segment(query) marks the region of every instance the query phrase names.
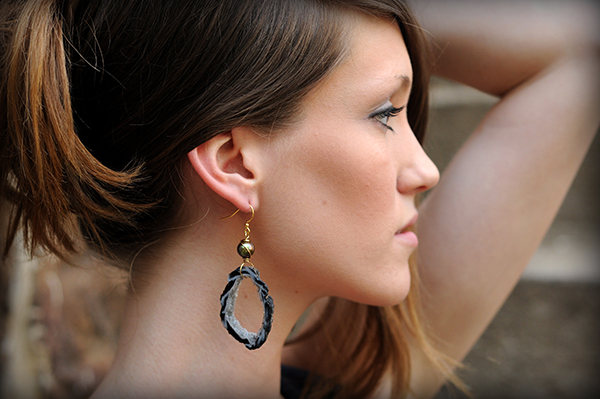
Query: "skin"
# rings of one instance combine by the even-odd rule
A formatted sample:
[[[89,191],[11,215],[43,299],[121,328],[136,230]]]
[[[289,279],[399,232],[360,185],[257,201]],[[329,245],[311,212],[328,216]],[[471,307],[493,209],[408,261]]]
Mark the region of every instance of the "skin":
[[[438,43],[436,74],[468,85],[499,97],[499,103],[487,114],[445,171],[440,183],[421,205],[419,263],[426,291],[434,294],[425,297],[426,315],[436,336],[440,338],[440,348],[456,360],[463,359],[504,302],[539,245],[556,214],[598,129],[600,118],[600,34],[597,23],[600,10],[590,3],[568,2],[541,6],[535,2],[521,2],[507,7],[501,2],[451,2],[433,1],[429,7],[417,8],[417,15]],[[443,382],[416,349],[413,353],[416,365],[412,383],[417,397],[432,397]]]
[[[269,139],[244,126],[210,140],[190,153],[184,195],[188,204],[186,219],[202,221],[176,232],[149,269],[143,289],[130,297],[115,364],[96,393],[96,397],[123,395],[171,395],[187,397],[198,391],[212,398],[248,397],[248,393],[258,398],[279,397],[279,377],[283,343],[301,314],[316,300],[330,294],[377,305],[399,304],[407,295],[410,283],[408,259],[418,245],[414,236],[405,230],[416,221],[415,195],[436,185],[440,175],[415,138],[403,110],[393,118],[372,115],[384,108],[406,106],[410,92],[412,75],[410,60],[399,29],[395,23],[354,15],[350,56],[304,100],[301,122]],[[225,276],[242,262],[235,252],[236,243],[243,237],[243,222],[248,219],[249,203],[255,210],[250,237],[257,249],[252,260],[269,286],[275,305],[273,329],[265,346],[251,353],[226,333],[218,318],[220,293],[225,284]],[[262,319],[262,307],[257,305],[251,286],[236,304],[236,313],[245,326]],[[231,203],[245,212],[223,222],[218,219],[234,212]],[[235,374],[236,384],[225,383]]]
[[[116,361],[94,397],[166,396],[187,398],[197,391],[214,398],[245,397],[278,398],[280,360],[302,366],[303,346],[282,350],[285,339],[298,318],[313,301],[328,294],[379,305],[395,304],[405,298],[410,280],[406,261],[414,248],[397,235],[415,216],[414,196],[436,184],[439,175],[410,132],[404,112],[388,121],[393,132],[368,115],[389,100],[396,108],[405,105],[409,87],[402,84],[413,75],[399,30],[389,22],[356,15],[353,24],[350,57],[307,98],[300,123],[269,139],[244,126],[214,138],[191,152],[185,169],[184,214],[185,227],[174,233],[152,260],[147,258],[144,288],[129,296]],[[598,127],[597,43],[581,32],[582,21],[572,24],[560,18],[533,18],[525,10],[504,20],[501,12],[480,7],[452,7],[434,2],[422,11],[425,27],[440,42],[437,73],[499,96],[501,101],[480,124],[419,210],[419,260],[425,286],[426,317],[451,357],[461,360],[506,298],[548,228]],[[227,274],[241,262],[234,249],[243,234],[243,224],[249,217],[249,203],[256,209],[250,235],[258,250],[252,260],[268,284],[275,303],[275,318],[270,338],[260,350],[250,352],[231,338],[220,325],[218,300]],[[412,389],[416,397],[432,397],[443,381],[415,347],[410,350],[413,358]],[[262,309],[242,294],[235,313],[248,316],[244,323],[262,319]],[[219,220],[237,208],[245,212],[225,221]],[[569,39],[563,42],[546,39],[548,33]],[[389,396],[386,383],[379,396]]]
[[[408,259],[415,247],[401,231],[416,220],[415,195],[436,185],[439,177],[436,167],[423,151],[409,126],[405,110],[387,121],[389,127],[369,115],[386,106],[404,107],[408,101],[412,71],[409,57],[398,27],[392,22],[383,23],[376,19],[358,18],[349,57],[305,102],[302,122],[288,132],[277,135],[269,142],[273,156],[264,157],[270,175],[260,190],[262,219],[256,230],[267,231],[260,246],[268,256],[265,263],[285,265],[285,277],[313,299],[328,295],[334,295],[360,302],[378,305],[397,304],[407,296],[410,282]],[[294,237],[287,241],[280,237]]]

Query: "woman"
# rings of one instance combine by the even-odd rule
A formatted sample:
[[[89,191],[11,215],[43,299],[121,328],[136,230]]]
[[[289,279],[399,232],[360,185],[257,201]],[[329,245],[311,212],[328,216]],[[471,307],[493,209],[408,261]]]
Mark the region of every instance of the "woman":
[[[93,397],[294,397],[294,390],[316,397],[337,394],[344,397],[432,396],[449,376],[447,370],[467,352],[503,302],[544,235],[598,127],[597,37],[580,27],[588,6],[576,4],[574,17],[554,18],[562,9],[537,17],[527,14],[535,8],[524,4],[517,20],[484,6],[454,7],[433,3],[422,10],[426,31],[435,38],[435,72],[502,98],[461,149],[437,186],[417,210],[415,199],[438,182],[438,172],[419,145],[425,131],[428,67],[424,35],[406,7],[398,1],[118,1],[12,1],[2,6],[2,130],[0,190],[14,205],[8,243],[22,227],[32,250],[39,247],[64,257],[88,251],[131,271],[131,283],[115,363]],[[311,311],[297,338],[283,348],[293,326],[312,303]],[[251,278],[261,290],[262,305],[246,299]],[[408,260],[418,244],[418,273]],[[245,277],[239,301],[235,302],[240,274]],[[427,324],[435,343],[429,345],[422,324]],[[304,382],[303,369],[314,376]],[[419,287],[424,291],[420,312]],[[289,382],[299,376],[299,387]]]

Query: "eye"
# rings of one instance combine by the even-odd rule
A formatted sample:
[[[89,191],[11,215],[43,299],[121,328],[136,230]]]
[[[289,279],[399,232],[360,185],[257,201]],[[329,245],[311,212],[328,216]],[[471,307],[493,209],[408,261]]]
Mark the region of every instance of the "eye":
[[[396,108],[391,105],[387,106],[386,104],[386,108],[375,111],[370,117],[374,119],[383,125],[389,130],[394,131],[388,124],[390,118],[394,117],[401,113],[405,108],[405,106],[400,107]]]

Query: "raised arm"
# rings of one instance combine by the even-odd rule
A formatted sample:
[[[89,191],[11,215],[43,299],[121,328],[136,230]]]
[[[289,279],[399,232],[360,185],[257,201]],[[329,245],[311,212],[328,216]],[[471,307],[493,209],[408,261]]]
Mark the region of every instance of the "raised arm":
[[[435,38],[437,74],[500,97],[501,101],[491,110],[466,142],[443,174],[439,184],[422,203],[418,227],[420,240],[419,261],[425,291],[423,295],[426,316],[444,351],[459,361],[465,356],[506,299],[545,234],[561,204],[597,130],[600,117],[600,68],[597,23],[600,10],[590,3],[572,2],[493,2],[415,1],[414,8],[424,27]],[[418,397],[433,396],[443,381],[423,362],[419,353],[414,353],[413,389]]]

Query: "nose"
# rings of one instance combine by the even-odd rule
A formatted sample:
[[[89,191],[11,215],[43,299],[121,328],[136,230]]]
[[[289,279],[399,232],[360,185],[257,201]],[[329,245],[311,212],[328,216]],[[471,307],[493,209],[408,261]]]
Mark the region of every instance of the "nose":
[[[427,155],[418,141],[414,138],[411,150],[410,155],[405,158],[406,161],[400,171],[397,181],[397,190],[403,194],[417,194],[428,190],[432,188],[438,183],[440,176],[439,171],[431,159]]]

